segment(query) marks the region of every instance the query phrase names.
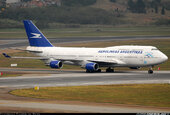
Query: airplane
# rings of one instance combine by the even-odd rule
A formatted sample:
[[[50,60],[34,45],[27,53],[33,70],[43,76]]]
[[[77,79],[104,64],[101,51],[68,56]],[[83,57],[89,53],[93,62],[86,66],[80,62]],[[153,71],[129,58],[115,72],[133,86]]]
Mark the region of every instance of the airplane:
[[[25,51],[29,51],[38,56],[39,57],[12,57],[3,52],[3,55],[7,58],[12,58],[33,59],[37,59],[42,60],[44,61],[46,65],[50,66],[52,68],[59,69],[63,67],[63,64],[78,65],[85,69],[87,73],[101,72],[101,67],[107,67],[106,72],[114,72],[114,68],[117,67],[128,67],[131,69],[138,69],[142,67],[148,67],[148,74],[152,74],[153,73],[153,69],[152,68],[156,65],[161,64],[169,59],[168,58],[168,57],[154,46],[149,46],[129,45],[115,46],[102,48],[98,48],[70,47],[54,47],[50,42],[42,33],[33,23],[31,20],[24,20],[23,22],[29,42],[30,46],[27,47]]]

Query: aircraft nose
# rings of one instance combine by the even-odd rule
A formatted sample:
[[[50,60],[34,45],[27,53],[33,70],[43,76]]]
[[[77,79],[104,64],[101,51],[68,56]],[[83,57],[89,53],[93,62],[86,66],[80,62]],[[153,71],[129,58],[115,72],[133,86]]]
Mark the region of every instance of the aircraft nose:
[[[168,57],[164,54],[162,58],[164,60],[162,61],[167,61],[168,59]]]

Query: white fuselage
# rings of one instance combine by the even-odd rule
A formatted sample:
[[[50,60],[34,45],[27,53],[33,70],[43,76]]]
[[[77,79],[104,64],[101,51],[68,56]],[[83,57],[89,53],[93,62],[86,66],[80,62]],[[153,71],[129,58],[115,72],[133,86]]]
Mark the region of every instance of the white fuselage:
[[[42,51],[42,53],[36,53],[36,55],[43,57],[47,57],[51,60],[63,60],[63,62],[70,64],[81,65],[81,66],[87,63],[87,62],[91,62],[91,60],[95,60],[97,62],[105,62],[109,63],[109,65],[105,63],[103,64],[99,64],[100,67],[139,67],[152,66],[160,64],[164,62],[169,58],[155,47],[151,46],[118,46],[102,48],[80,48],[74,47],[76,48],[70,47],[33,47],[29,46],[28,48],[27,46],[27,50],[34,51]]]

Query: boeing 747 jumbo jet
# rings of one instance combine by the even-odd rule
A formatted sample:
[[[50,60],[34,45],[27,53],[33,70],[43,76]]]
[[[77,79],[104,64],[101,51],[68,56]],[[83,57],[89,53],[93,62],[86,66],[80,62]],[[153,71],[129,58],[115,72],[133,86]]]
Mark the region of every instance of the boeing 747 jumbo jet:
[[[135,46],[131,45],[117,46],[102,48],[88,48],[66,47],[54,47],[46,38],[34,24],[29,20],[25,20],[23,21],[28,38],[30,46],[26,47],[26,51],[32,52],[39,57],[12,57],[4,53],[2,54],[6,57],[9,58],[13,58],[34,59],[39,59],[44,61],[46,65],[51,66],[49,67],[58,69],[62,68],[63,64],[67,64],[78,65],[85,69],[87,73],[97,72],[101,72],[101,67],[107,67],[106,72],[114,72],[114,68],[117,67],[128,67],[132,69],[138,69],[141,67],[147,67],[149,68],[148,73],[151,74],[153,73],[152,67],[156,65],[160,64],[168,60],[168,57],[163,53],[153,46]]]

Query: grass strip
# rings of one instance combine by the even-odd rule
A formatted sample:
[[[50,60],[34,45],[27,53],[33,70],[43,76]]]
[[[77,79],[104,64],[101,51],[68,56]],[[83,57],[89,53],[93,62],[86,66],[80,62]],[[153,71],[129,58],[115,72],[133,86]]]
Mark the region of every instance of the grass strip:
[[[50,99],[66,101],[80,101],[85,102],[106,103],[118,104],[135,105],[145,106],[164,107],[170,107],[170,84],[131,84],[127,85],[126,84],[122,85],[109,85],[89,86],[80,86],[60,87],[50,87],[40,88],[37,92],[33,89],[20,89],[11,91],[10,93],[14,95],[27,97],[38,98]]]
[[[85,28],[68,28],[50,29],[41,29],[41,30],[47,38],[65,37],[82,37],[80,36],[86,37],[91,36],[95,37],[102,36],[170,36],[170,27],[166,26],[161,27],[157,26],[146,26],[142,27],[103,27]],[[27,39],[26,34],[24,29],[0,29],[0,38],[23,38]]]
[[[13,73],[9,73],[3,72],[3,76],[2,74],[0,77],[15,77],[23,75],[21,74]]]

